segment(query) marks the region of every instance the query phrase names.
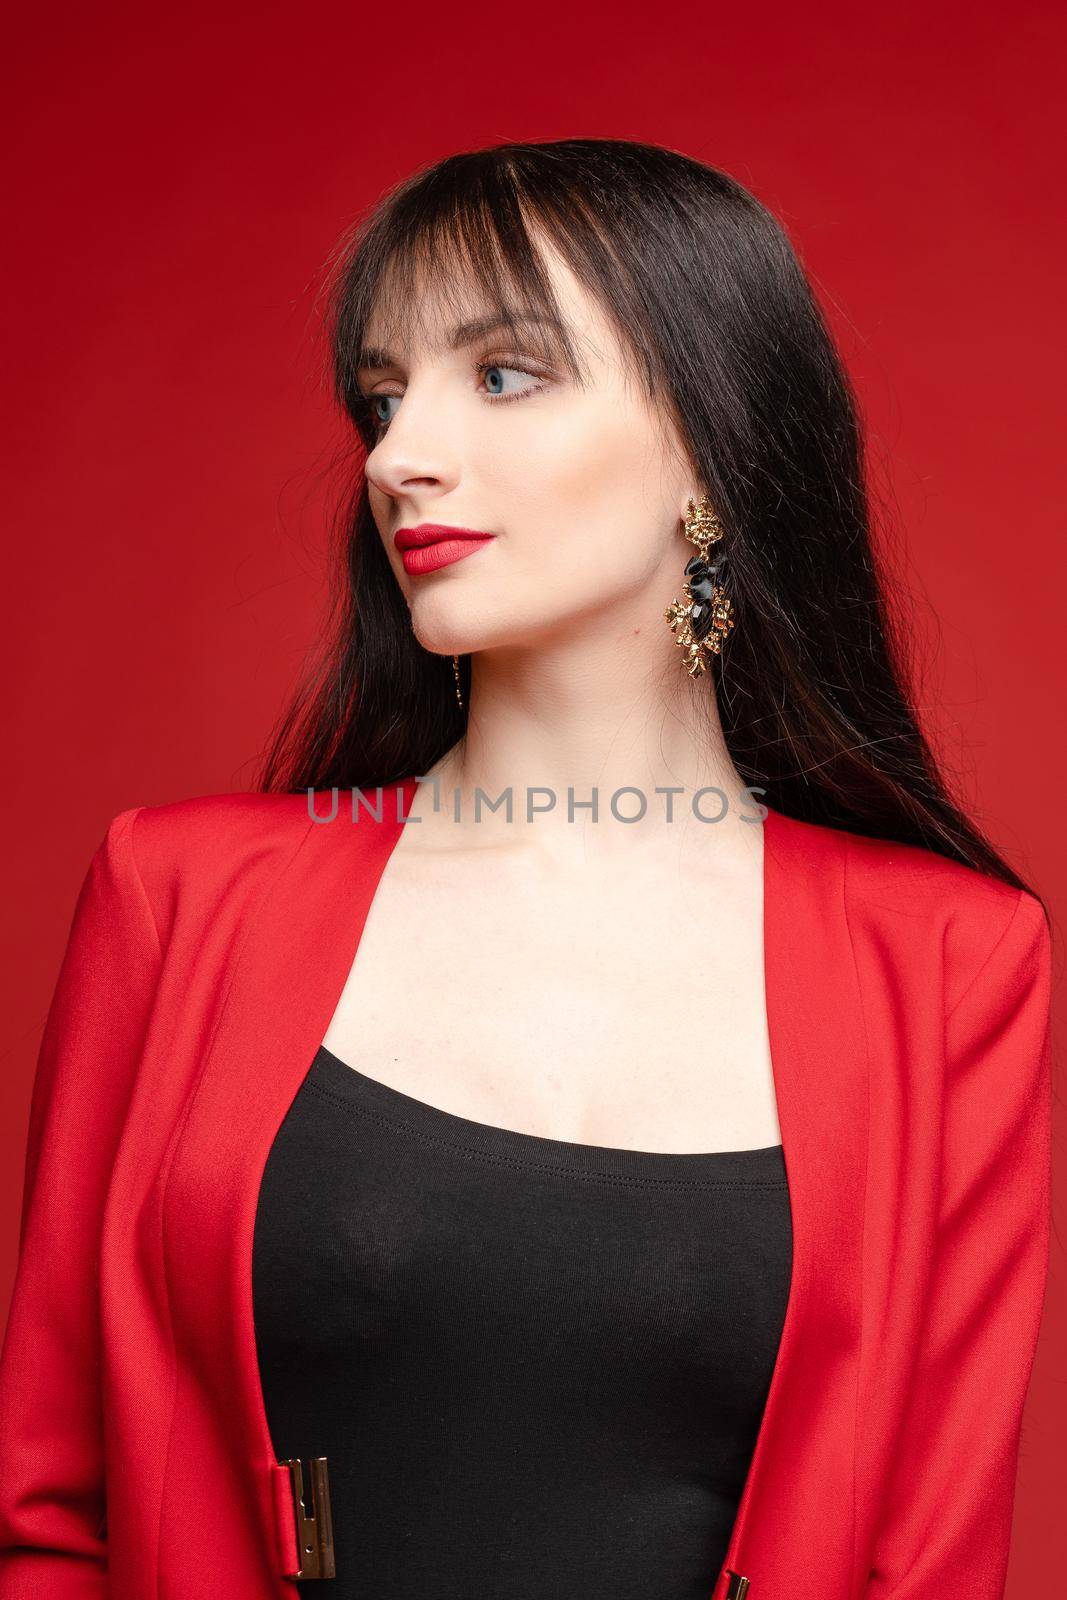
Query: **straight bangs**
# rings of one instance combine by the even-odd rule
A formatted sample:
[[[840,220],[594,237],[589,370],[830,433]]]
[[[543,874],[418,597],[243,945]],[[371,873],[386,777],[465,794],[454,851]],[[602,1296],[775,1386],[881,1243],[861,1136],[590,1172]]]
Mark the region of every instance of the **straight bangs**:
[[[655,356],[656,343],[636,289],[589,204],[572,189],[554,194],[541,173],[536,194],[525,187],[519,165],[506,160],[492,164],[455,157],[430,174],[419,172],[391,193],[365,228],[359,224],[344,237],[328,285],[328,326],[335,396],[369,448],[376,436],[368,402],[357,383],[361,367],[389,364],[380,358],[412,338],[431,334],[423,319],[428,302],[445,307],[455,324],[484,320],[516,342],[566,371],[579,388],[589,382],[579,336],[560,307],[543,255],[547,240],[586,290],[594,294],[614,326],[628,371],[637,376],[649,397],[665,392],[665,377]],[[373,347],[366,341],[373,314],[375,337]]]

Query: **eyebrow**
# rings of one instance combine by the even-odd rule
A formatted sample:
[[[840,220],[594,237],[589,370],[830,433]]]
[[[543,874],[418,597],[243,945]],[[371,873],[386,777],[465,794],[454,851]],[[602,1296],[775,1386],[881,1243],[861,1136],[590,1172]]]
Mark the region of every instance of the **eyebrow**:
[[[541,325],[561,333],[561,324],[553,317],[545,315],[535,310],[518,310],[509,317],[487,315],[457,324],[448,332],[447,343],[448,349],[455,350],[467,347],[498,328],[524,324]],[[379,346],[365,346],[360,351],[357,363],[357,370],[382,368],[400,363],[389,351]]]

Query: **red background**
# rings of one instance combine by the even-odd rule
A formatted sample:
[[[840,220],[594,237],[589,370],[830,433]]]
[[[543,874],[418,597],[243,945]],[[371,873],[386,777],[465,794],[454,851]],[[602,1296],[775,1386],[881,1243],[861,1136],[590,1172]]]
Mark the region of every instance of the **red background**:
[[[648,138],[725,168],[783,220],[829,312],[868,419],[878,495],[899,562],[916,596],[924,713],[946,762],[994,839],[1059,912],[1067,867],[1059,826],[1064,555],[1061,101],[1066,28],[1062,7],[1041,3],[899,5],[882,14],[852,4],[648,7],[471,4],[444,10],[328,4],[49,8],[8,23],[3,157],[9,240],[2,260],[10,328],[2,437],[7,450],[6,740],[4,1020],[0,1161],[0,1316],[13,1274],[25,1128],[35,1055],[82,874],[111,816],[126,807],[253,785],[255,764],[315,634],[325,601],[324,512],[338,430],[323,389],[314,288],[340,230],[394,180],[450,151],[511,139],[591,135]],[[1047,1592],[1067,1568],[1067,1523],[1055,1491],[1063,1470],[1066,1269],[1061,1221],[1064,1116],[1056,1105],[1056,1208],[1048,1301],[1024,1428],[1008,1597]],[[1062,935],[1056,916],[1057,1098],[1062,1099]]]

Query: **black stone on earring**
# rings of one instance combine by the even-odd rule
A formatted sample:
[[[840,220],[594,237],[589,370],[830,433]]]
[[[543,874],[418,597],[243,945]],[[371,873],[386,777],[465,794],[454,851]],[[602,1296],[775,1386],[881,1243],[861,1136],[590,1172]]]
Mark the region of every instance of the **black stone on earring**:
[[[692,606],[689,618],[690,626],[694,637],[698,640],[704,639],[710,630],[713,622],[713,610],[711,605],[702,601],[696,601]]]
[[[708,563],[698,556],[691,559],[687,564],[685,570],[690,595],[692,600],[710,604],[713,599],[720,562]]]

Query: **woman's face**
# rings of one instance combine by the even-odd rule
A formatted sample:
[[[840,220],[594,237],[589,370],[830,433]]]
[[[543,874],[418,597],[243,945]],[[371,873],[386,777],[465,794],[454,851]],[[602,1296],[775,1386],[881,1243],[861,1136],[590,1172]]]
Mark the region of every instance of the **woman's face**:
[[[369,399],[377,440],[365,463],[371,509],[422,646],[439,654],[541,646],[582,626],[615,643],[647,624],[661,624],[663,609],[679,589],[685,559],[694,552],[681,538],[680,524],[687,498],[700,492],[663,408],[653,406],[630,371],[610,323],[553,249],[543,243],[543,255],[586,375],[579,386],[561,361],[546,357],[545,331],[532,324],[518,343],[503,329],[453,334],[458,324],[484,316],[484,305],[445,303],[427,290],[420,295],[414,329],[387,327],[372,315],[364,339],[373,364],[360,365],[359,386]],[[430,568],[426,552],[404,552],[393,543],[397,531],[429,523],[492,535],[460,560]],[[663,625],[667,652],[674,641]]]

